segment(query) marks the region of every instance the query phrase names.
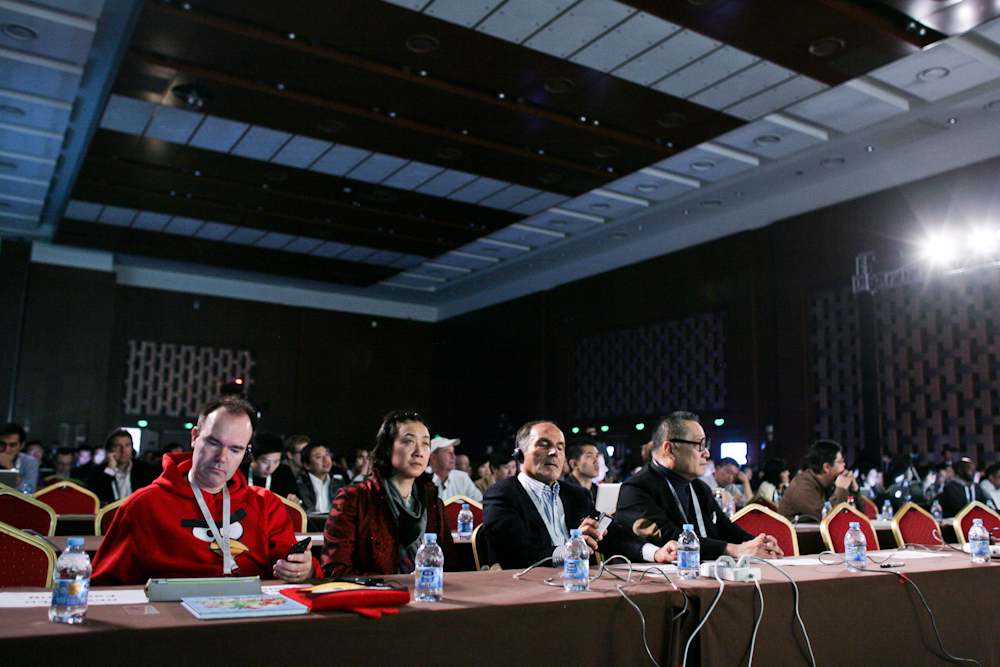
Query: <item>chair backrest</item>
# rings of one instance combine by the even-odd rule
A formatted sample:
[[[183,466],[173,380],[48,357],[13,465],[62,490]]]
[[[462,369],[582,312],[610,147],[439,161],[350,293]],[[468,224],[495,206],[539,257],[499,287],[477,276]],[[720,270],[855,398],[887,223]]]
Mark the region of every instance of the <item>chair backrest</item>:
[[[8,524],[0,522],[0,552],[3,556],[0,560],[0,588],[6,587],[25,586],[51,588],[54,568],[57,557],[55,550],[42,539],[26,533]]]
[[[119,507],[124,503],[126,499],[121,499],[108,504],[99,510],[95,517],[95,535],[100,536],[104,535],[110,526],[113,519]]]
[[[597,485],[596,509],[607,514],[614,514],[617,508],[617,504],[621,483],[601,483]]]
[[[877,520],[879,512],[878,508],[874,502],[870,499],[866,497],[863,497],[864,505],[864,512],[867,517],[871,520]]]
[[[776,512],[778,508],[777,504],[761,495],[756,495],[747,503],[747,507],[753,504],[760,505],[769,509]]]
[[[968,540],[968,532],[976,518],[982,519],[984,526],[991,535],[994,529],[1000,529],[1000,515],[979,501],[973,501],[960,510],[954,518],[954,525],[956,536],[960,544],[965,544]]]
[[[30,529],[46,536],[54,536],[57,521],[56,512],[46,503],[8,488],[2,488],[0,492],[0,521],[22,530]]]
[[[100,500],[96,494],[72,482],[66,481],[61,481],[37,491],[35,497],[43,500],[48,504],[59,514],[96,514],[100,507]]]
[[[474,500],[463,495],[455,495],[445,501],[444,502],[451,530],[457,530],[458,523],[457,520],[458,514],[461,510],[462,503],[468,503],[473,516],[473,525],[478,526],[482,524],[483,517],[482,504]]]
[[[485,533],[482,529],[484,525],[480,524],[475,526],[472,535],[472,547],[476,572],[480,570],[485,566],[488,568],[490,564],[486,561],[488,553]]]
[[[279,495],[275,494],[282,502],[291,520],[294,529],[296,533],[304,533],[308,532],[308,516],[305,510],[299,504]]]
[[[797,537],[794,527],[790,521],[765,505],[755,502],[747,505],[733,515],[732,521],[748,532],[756,536],[763,533],[773,536],[786,556],[799,556],[799,547]]]
[[[892,522],[892,531],[898,547],[902,547],[906,544],[918,544],[932,546],[937,546],[943,544],[940,527],[932,515],[921,507],[909,501],[901,507],[894,515]]]
[[[838,553],[845,553],[844,537],[849,528],[849,523],[855,521],[860,522],[860,527],[866,538],[868,551],[875,551],[879,550],[877,535],[866,515],[847,503],[841,503],[834,507],[821,522],[820,529],[824,542],[828,550]]]

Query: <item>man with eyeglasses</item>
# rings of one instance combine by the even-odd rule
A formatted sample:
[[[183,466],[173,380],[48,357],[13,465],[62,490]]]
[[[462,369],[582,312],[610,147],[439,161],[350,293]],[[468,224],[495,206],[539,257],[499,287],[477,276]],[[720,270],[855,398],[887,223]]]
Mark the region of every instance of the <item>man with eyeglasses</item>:
[[[803,460],[801,472],[792,479],[783,496],[778,511],[786,517],[804,516],[817,522],[821,521],[824,502],[829,501],[832,506],[846,502],[851,495],[861,503],[860,489],[853,472],[847,470],[840,444],[830,440],[818,440],[810,446]]]
[[[783,554],[774,537],[762,533],[755,537],[729,520],[714,498],[712,490],[699,477],[704,474],[706,462],[709,458],[710,440],[706,437],[697,415],[679,410],[661,420],[652,436],[652,461],[623,483],[620,490],[615,521],[630,527],[635,534],[654,544],[664,544],[679,537],[683,524],[693,524],[700,539],[702,560],[713,560],[725,554],[736,559],[745,556],[780,558]]]

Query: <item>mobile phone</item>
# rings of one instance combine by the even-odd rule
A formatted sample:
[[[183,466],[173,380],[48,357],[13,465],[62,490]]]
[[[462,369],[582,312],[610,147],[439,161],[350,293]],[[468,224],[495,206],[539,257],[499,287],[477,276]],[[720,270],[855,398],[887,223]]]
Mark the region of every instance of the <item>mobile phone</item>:
[[[598,523],[598,531],[600,535],[603,535],[610,525],[612,523],[613,517],[603,512],[595,512],[591,514],[591,518],[594,518]]]
[[[302,540],[291,546],[288,552],[289,556],[293,554],[305,553],[310,547],[312,539],[311,537],[307,537]]]

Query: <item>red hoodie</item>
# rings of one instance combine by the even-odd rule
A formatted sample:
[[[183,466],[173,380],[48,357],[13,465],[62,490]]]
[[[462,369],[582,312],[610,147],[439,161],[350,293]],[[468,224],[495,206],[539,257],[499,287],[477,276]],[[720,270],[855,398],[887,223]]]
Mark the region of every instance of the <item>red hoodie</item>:
[[[223,560],[194,497],[187,475],[192,466],[192,453],[168,454],[164,459],[166,469],[152,484],[133,493],[119,508],[95,556],[92,583],[96,585],[127,585],[142,584],[153,577],[214,577],[223,575]],[[287,555],[288,550],[296,541],[291,521],[279,497],[261,487],[249,487],[242,473],[238,471],[228,484],[231,497],[230,546],[241,576],[259,575],[263,579],[273,579],[272,565]],[[217,524],[221,526],[222,494],[203,492],[208,508]],[[319,573],[319,564],[314,560],[314,566]]]

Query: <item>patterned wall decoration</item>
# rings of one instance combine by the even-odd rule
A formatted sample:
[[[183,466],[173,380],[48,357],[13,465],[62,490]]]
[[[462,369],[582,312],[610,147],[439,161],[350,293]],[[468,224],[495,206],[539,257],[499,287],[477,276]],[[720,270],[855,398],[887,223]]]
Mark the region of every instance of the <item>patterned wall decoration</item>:
[[[126,415],[179,417],[194,417],[205,402],[218,395],[220,383],[242,378],[247,392],[252,385],[251,371],[255,363],[249,351],[143,341],[129,340],[129,352],[125,382],[124,410]]]
[[[956,447],[979,461],[993,460],[998,450],[998,428],[1000,424],[1000,269],[992,268],[930,280],[926,285],[913,285],[879,292],[874,299],[878,337],[882,429],[885,447],[892,453],[909,446],[924,454],[940,455],[944,446]]]
[[[839,442],[845,447],[847,460],[853,460],[856,452],[864,447],[862,391],[860,354],[859,319],[857,308],[857,299],[848,287],[818,292],[814,295],[812,306],[813,334],[811,340],[813,346],[815,363],[813,368],[816,391],[815,398],[817,419],[814,433],[817,439],[831,439]]]
[[[699,411],[724,409],[726,396],[724,351],[725,345],[723,313],[718,312],[594,336],[577,341],[574,348],[575,419],[587,419],[655,415],[678,409]]]

